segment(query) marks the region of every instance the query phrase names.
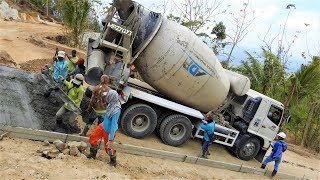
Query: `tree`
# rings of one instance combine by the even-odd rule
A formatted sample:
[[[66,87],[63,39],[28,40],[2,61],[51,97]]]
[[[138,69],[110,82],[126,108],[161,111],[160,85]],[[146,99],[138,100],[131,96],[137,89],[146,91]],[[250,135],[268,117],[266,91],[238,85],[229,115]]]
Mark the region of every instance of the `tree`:
[[[275,99],[282,100],[283,98],[283,90],[279,84],[283,81],[284,73],[283,69],[279,61],[275,55],[264,50],[261,57],[255,57],[246,51],[247,59],[241,62],[241,65],[238,67],[232,67],[231,70],[237,71],[246,76],[250,79],[251,83],[251,88],[261,93],[271,97]]]
[[[301,68],[293,75],[289,79],[290,83],[289,94],[285,102],[285,106],[290,109],[290,114],[292,115],[294,122],[287,125],[288,129],[294,132],[296,140],[301,146],[305,146],[316,149],[319,153],[320,147],[316,145],[320,143],[320,139],[318,138],[320,134],[319,130],[320,126],[319,118],[320,114],[320,75],[319,77],[320,69],[320,58],[314,57],[312,62],[307,65],[301,65]]]
[[[227,68],[232,60],[232,55],[235,48],[247,35],[249,31],[248,30],[248,29],[253,23],[256,18],[255,13],[255,11],[251,10],[250,7],[250,1],[248,0],[247,2],[243,3],[243,7],[236,13],[228,13],[231,15],[231,19],[229,19],[230,23],[234,26],[230,28],[231,30],[227,35],[230,40],[230,45],[231,45],[229,53],[227,54],[227,58],[225,63],[223,63],[227,66],[224,68]]]
[[[181,24],[182,25],[187,27],[192,31],[197,34],[199,30],[200,30],[218,14],[222,12],[216,12],[219,6],[221,5],[222,1],[220,0],[185,0],[179,5],[178,5],[173,1],[178,13],[179,13],[177,16],[172,14],[169,14],[168,19],[175,21]]]
[[[58,3],[58,9],[60,13],[61,13],[63,17],[63,21],[67,28],[71,33],[73,41],[74,41],[73,45],[75,46],[79,45],[79,37],[84,31],[88,26],[89,13],[90,11],[91,5],[89,1],[87,0],[59,0]]]
[[[226,28],[222,21],[220,22],[214,26],[211,32],[211,34],[215,35],[215,38],[212,38],[212,42],[213,44],[212,48],[215,53],[216,54],[220,54],[220,52],[226,45],[226,43],[222,41],[226,39]]]
[[[174,3],[178,13],[178,15],[168,14],[167,18],[176,22],[188,28],[192,31],[198,36],[202,38],[203,42],[207,44],[215,53],[215,54],[219,54],[221,50],[225,47],[226,43],[222,42],[226,37],[226,29],[225,25],[221,22],[217,23],[216,25],[212,27],[211,22],[213,22],[216,15],[226,12],[224,11],[218,11],[218,7],[222,4],[222,0],[185,0],[179,5]],[[208,31],[211,27],[212,29],[211,33],[208,33]]]

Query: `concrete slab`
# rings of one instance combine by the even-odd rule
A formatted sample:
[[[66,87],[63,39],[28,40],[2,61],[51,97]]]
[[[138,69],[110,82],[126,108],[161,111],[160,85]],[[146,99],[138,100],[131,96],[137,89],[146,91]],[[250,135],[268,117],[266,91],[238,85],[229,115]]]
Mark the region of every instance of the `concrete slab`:
[[[185,160],[186,156],[186,155],[175,153],[169,152],[167,151],[157,150],[149,148],[140,147],[131,145],[123,144],[118,144],[114,146],[119,149],[124,150],[136,151],[150,155],[152,157],[167,157],[169,159],[175,159],[175,160],[183,162]]]
[[[242,165],[240,171],[240,172],[249,173],[263,175],[267,172],[266,171],[265,169],[262,169],[258,167],[251,167]]]
[[[229,163],[219,161],[211,160],[207,159],[199,158],[196,163],[196,164],[208,166],[221,169],[226,169],[239,172],[241,167],[240,165]]]
[[[81,139],[81,136],[77,135],[72,135],[68,134],[66,138],[66,141],[79,141],[80,143]]]
[[[279,174],[278,172],[276,176],[278,179],[289,180],[302,180],[303,178],[303,177],[300,178],[298,177],[287,174],[286,174],[279,172]],[[307,179],[309,178],[304,178],[306,179]]]
[[[199,157],[190,156],[186,156],[186,157],[184,162],[193,164],[197,164],[196,163],[199,158]]]
[[[18,127],[2,126],[0,124],[0,129],[4,131],[9,132],[8,136],[11,137],[15,137],[27,139],[36,140],[42,141],[47,140],[50,142],[52,142],[57,139],[63,140],[66,139],[67,135],[62,133],[52,132],[45,131],[41,130],[36,130]]]

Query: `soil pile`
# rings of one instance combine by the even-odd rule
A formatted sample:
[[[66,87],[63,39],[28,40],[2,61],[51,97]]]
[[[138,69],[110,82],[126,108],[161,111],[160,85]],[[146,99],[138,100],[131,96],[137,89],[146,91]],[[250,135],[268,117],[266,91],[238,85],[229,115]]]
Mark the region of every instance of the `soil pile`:
[[[13,59],[6,51],[0,50],[0,64],[5,65],[11,67],[16,67],[17,65],[15,61]]]
[[[47,64],[52,64],[53,59],[35,59],[33,60],[32,60],[19,64],[21,69],[22,69],[29,72],[39,73],[46,63]]]
[[[63,104],[55,91],[51,93],[50,97],[46,98],[43,96],[46,90],[46,84],[40,74],[27,73],[27,72],[17,69],[11,68],[4,66],[0,66],[0,124],[27,128],[49,130],[55,130],[59,132],[70,133],[80,132],[80,128],[70,126],[68,119],[71,113],[68,113],[64,116],[62,128],[56,129],[56,123],[55,114]]]

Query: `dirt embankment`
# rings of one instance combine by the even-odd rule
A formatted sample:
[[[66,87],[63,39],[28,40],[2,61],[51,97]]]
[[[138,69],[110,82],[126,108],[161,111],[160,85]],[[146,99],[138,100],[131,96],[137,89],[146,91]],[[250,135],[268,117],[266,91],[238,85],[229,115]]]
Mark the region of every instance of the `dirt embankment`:
[[[12,58],[6,51],[0,50],[0,63],[1,65],[5,65],[11,67],[17,67],[17,64]]]

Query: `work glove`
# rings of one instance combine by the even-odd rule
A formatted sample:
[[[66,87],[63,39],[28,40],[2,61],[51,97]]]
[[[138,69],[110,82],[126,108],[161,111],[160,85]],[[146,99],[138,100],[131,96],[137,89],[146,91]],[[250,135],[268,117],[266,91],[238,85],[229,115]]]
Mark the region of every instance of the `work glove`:
[[[64,80],[64,78],[60,75],[59,74],[58,79],[63,82]]]
[[[207,124],[207,121],[203,120],[202,121],[203,124]]]

